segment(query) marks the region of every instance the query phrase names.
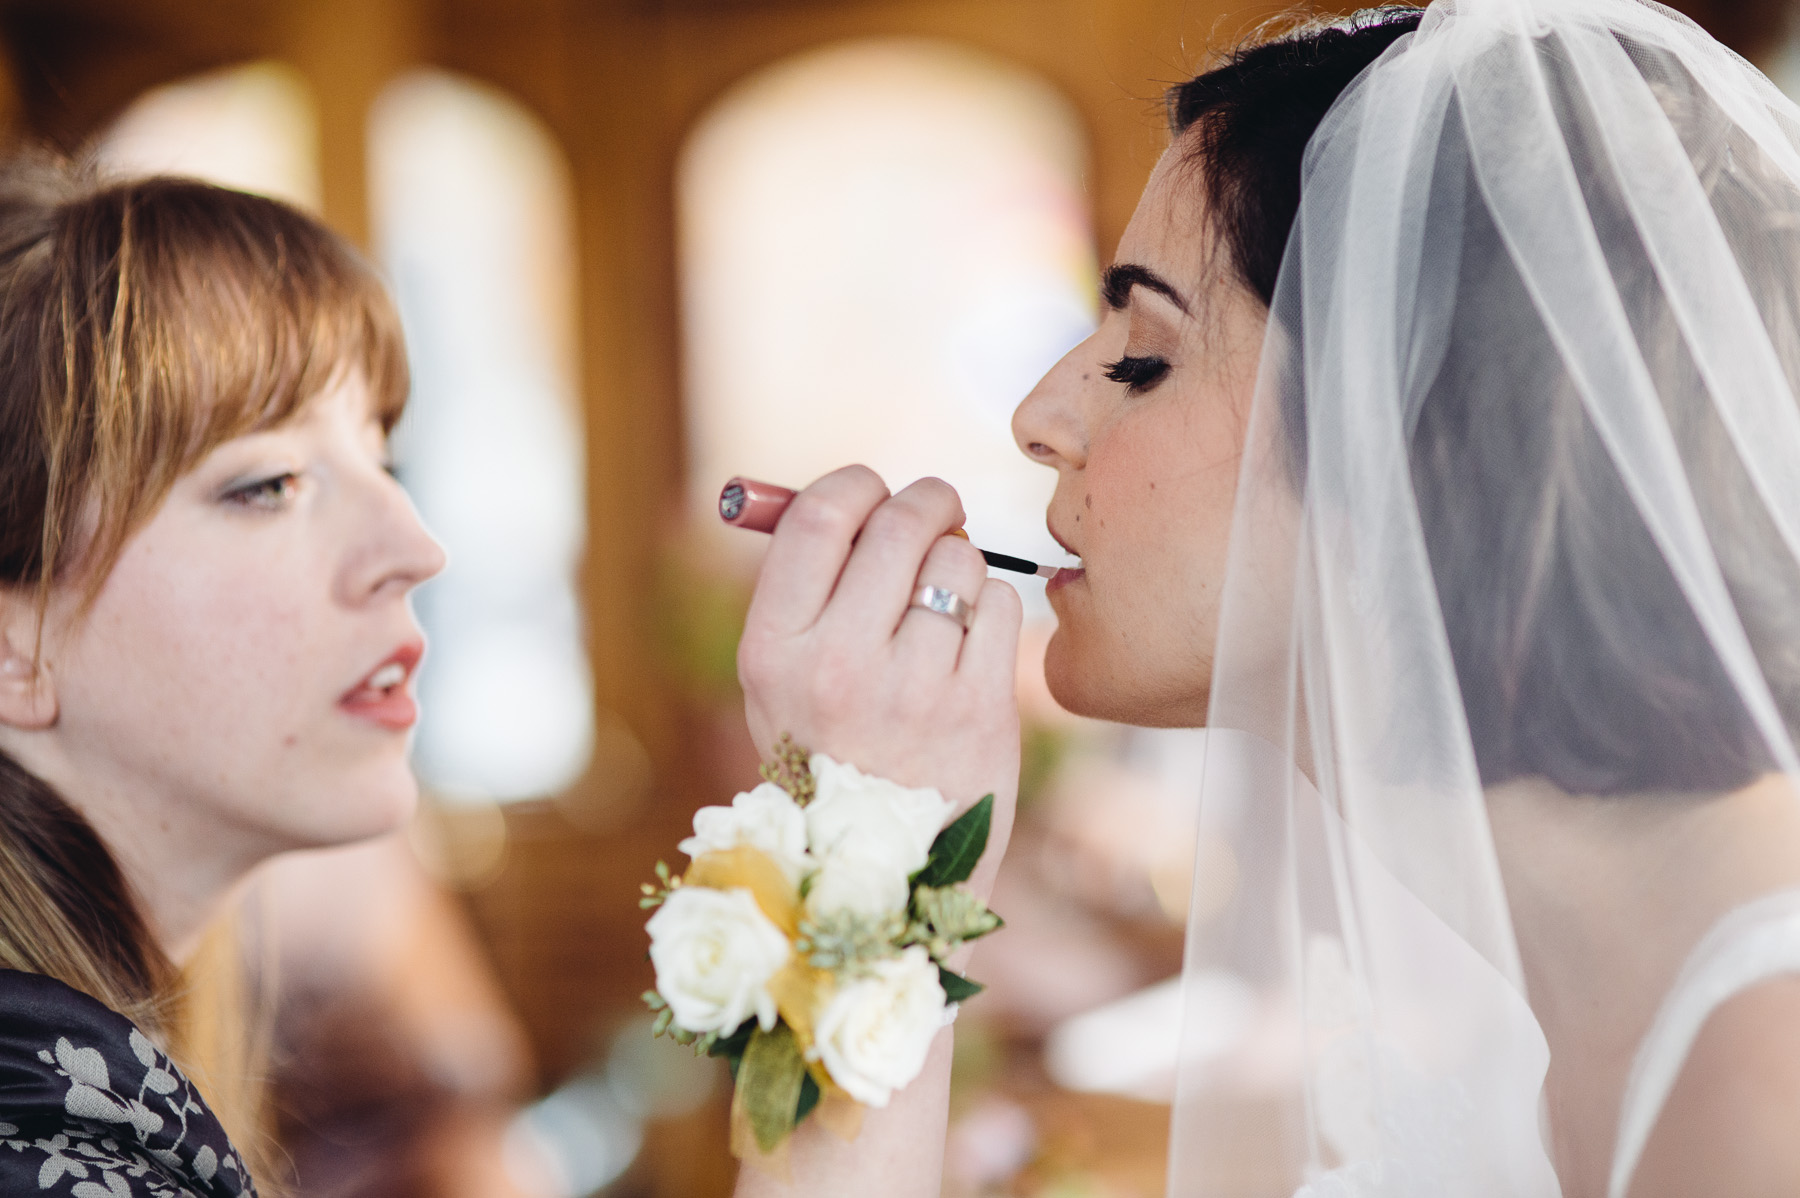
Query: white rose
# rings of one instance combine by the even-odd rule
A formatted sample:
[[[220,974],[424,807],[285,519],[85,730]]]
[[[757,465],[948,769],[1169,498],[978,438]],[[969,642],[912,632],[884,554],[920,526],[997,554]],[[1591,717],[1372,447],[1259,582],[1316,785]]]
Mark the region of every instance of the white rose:
[[[754,1014],[764,1031],[773,1027],[777,1017],[776,1005],[766,985],[787,961],[791,951],[787,936],[763,913],[748,889],[720,890],[696,886],[675,889],[647,923],[658,992],[669,1005],[674,1023],[688,1031],[729,1033]]]
[[[903,909],[909,892],[908,878],[926,864],[932,843],[955,807],[934,788],[907,788],[882,778],[864,775],[855,766],[836,762],[820,753],[811,757],[811,769],[817,784],[815,797],[803,811],[811,850],[819,865],[807,898],[808,911],[816,917],[844,909],[869,917]]]
[[[691,858],[744,846],[756,848],[772,859],[796,886],[811,863],[807,855],[807,824],[801,808],[784,789],[767,781],[751,791],[737,794],[730,806],[707,806],[696,812],[693,823],[695,835],[680,842],[678,849]]]
[[[875,919],[904,908],[910,895],[909,870],[895,863],[890,855],[860,853],[850,849],[842,848],[826,856],[813,876],[806,900],[807,913],[815,919],[833,913],[847,912]]]
[[[876,962],[871,976],[849,982],[834,994],[815,1023],[815,1043],[808,1056],[823,1062],[832,1079],[855,1100],[872,1107],[885,1107],[892,1093],[911,1083],[921,1072],[934,1037],[942,1026],[946,1000],[935,965],[922,947],[907,948],[900,957]]]

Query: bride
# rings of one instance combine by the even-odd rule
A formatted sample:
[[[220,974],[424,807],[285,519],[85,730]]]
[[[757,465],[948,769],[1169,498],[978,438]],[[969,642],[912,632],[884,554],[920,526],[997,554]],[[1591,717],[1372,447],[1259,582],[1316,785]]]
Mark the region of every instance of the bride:
[[[1382,8],[1247,48],[1169,95],[1174,136],[1104,277],[1105,321],[1024,400],[1013,421],[1022,450],[1058,473],[1049,528],[1081,562],[1049,583],[1059,625],[1045,662],[1053,693],[1071,711],[1130,723],[1211,729],[1198,795],[1204,832],[1232,847],[1240,879],[1224,913],[1190,922],[1188,976],[1228,972],[1260,994],[1263,1025],[1231,1051],[1181,1052],[1168,1192],[1180,1196],[1249,1193],[1220,1172],[1221,1148],[1252,1118],[1277,1124],[1285,1174],[1256,1193],[1329,1196],[1790,1194],[1800,1191],[1800,754],[1800,307],[1800,110],[1684,18],[1646,0],[1438,0],[1427,9]],[[784,732],[832,756],[966,802],[992,790],[1004,800],[993,845],[1003,846],[1019,766],[1011,674],[1020,605],[961,539],[958,497],[931,479],[894,494],[855,466],[821,479],[791,506],[772,542],[739,652],[752,732],[766,745]],[[812,1127],[796,1136],[791,1183],[746,1169],[738,1193],[930,1194],[939,1186],[951,1032],[919,1080],[848,1144]],[[955,592],[974,608],[968,626],[907,603],[920,583]]]

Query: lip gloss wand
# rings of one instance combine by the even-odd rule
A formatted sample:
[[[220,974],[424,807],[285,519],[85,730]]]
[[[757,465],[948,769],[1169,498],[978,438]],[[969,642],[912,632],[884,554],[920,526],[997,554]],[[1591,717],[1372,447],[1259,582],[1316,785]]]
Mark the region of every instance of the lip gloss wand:
[[[719,499],[719,516],[728,525],[757,532],[770,533],[796,492],[790,488],[735,476],[725,484]],[[1057,574],[1057,567],[1037,564],[1026,559],[982,549],[981,554],[990,567],[1048,579]],[[955,534],[966,536],[959,528]]]

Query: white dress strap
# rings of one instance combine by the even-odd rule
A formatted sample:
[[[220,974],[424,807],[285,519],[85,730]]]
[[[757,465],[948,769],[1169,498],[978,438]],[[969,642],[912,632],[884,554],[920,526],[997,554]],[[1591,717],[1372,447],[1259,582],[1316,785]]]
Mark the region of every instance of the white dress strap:
[[[1624,1198],[1645,1146],[1697,1036],[1713,1011],[1736,994],[1777,976],[1800,973],[1800,891],[1777,892],[1732,911],[1719,921],[1692,951],[1636,1054],[1623,1099],[1608,1198]]]

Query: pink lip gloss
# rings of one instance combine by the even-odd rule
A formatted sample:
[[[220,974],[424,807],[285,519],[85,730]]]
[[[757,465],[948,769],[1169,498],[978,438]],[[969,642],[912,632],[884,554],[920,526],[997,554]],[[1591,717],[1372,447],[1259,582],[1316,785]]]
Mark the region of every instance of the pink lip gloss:
[[[752,531],[767,533],[773,532],[780,517],[797,493],[792,489],[739,476],[728,480],[719,498],[719,516],[726,524]],[[1056,567],[1038,564],[1025,559],[986,550],[980,550],[987,564],[993,568],[1046,578],[1054,577],[1058,572]]]

